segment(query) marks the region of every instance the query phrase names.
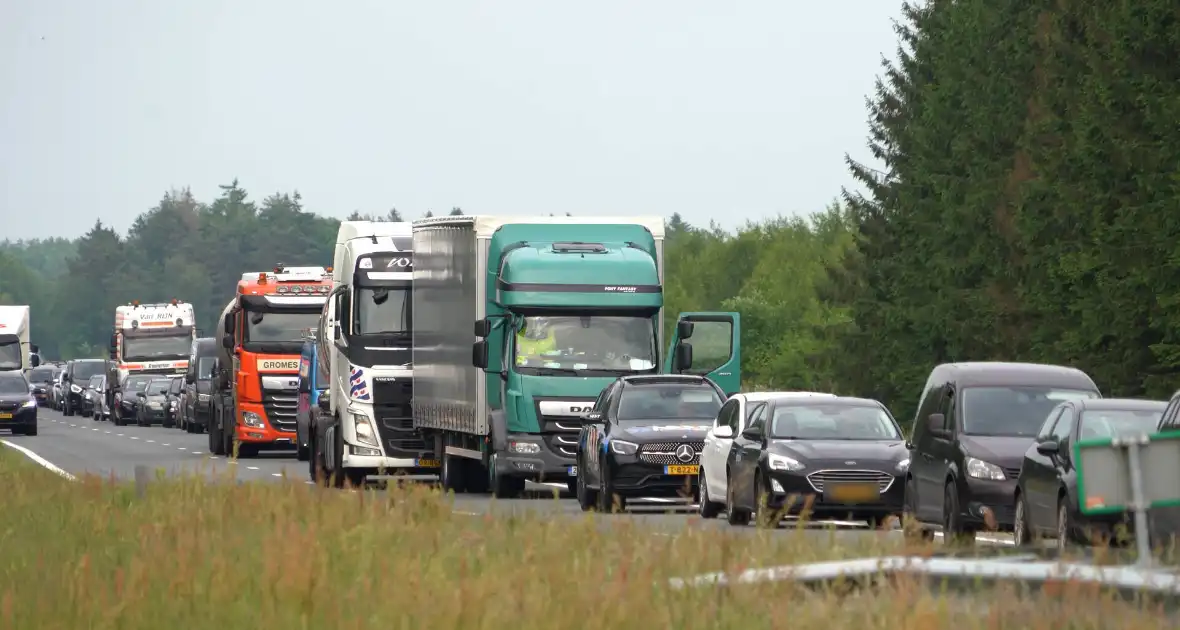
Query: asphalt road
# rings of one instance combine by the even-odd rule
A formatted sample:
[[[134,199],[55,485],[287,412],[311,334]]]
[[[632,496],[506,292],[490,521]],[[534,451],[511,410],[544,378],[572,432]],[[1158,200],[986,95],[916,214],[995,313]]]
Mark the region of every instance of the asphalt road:
[[[112,424],[78,416],[67,417],[47,407],[39,410],[39,435],[33,437],[0,435],[0,440],[74,475],[89,473],[133,480],[136,465],[143,465],[172,474],[187,473],[203,475],[211,479],[224,479],[230,469],[237,479],[245,481],[279,481],[285,478],[309,484],[307,463],[296,460],[293,450],[261,453],[258,457],[234,461],[208,453],[208,434],[189,434],[178,429],[129,426],[117,427]],[[494,501],[485,495],[478,496],[458,495],[454,500],[455,514],[477,516],[488,513],[505,514],[532,511],[550,513],[556,516],[581,517],[583,512],[565,490],[565,484],[529,484],[527,498]],[[627,515],[598,515],[603,520],[635,519],[638,524],[653,527],[657,533],[671,534],[689,525],[688,513],[695,513],[696,506],[675,499],[630,500]],[[812,524],[816,534],[826,536],[830,526],[836,526],[838,537],[895,536],[900,532],[872,532],[862,524],[836,521],[821,521]],[[694,520],[700,526],[738,533],[757,532],[755,527],[731,528],[722,518],[705,521]],[[1010,537],[980,534],[980,542],[987,544],[1010,544]]]

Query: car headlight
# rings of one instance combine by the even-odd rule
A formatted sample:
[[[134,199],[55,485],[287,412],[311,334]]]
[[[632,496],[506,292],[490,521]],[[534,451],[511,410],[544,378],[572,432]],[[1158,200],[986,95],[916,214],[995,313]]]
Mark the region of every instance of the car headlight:
[[[176,411],[177,407],[177,403],[175,400],[171,402],[169,406],[172,411]]]
[[[208,402],[210,399],[210,394],[199,394],[198,397],[198,401],[201,402]]]
[[[77,394],[82,392],[82,388],[76,385],[71,385],[69,390],[73,393]]]
[[[967,457],[966,461],[967,475],[973,478],[989,480],[1005,480],[1006,476],[1002,469],[997,465],[972,457]]]
[[[22,406],[24,408],[31,408],[36,407],[37,403],[36,400],[31,399],[26,401],[25,401]]]
[[[804,469],[804,465],[796,459],[782,455],[774,454],[768,454],[768,463],[771,470],[786,471],[799,471]]]
[[[380,446],[375,433],[374,428],[369,417],[365,414],[357,412],[350,412],[353,421],[355,434],[357,441],[375,447]]]
[[[255,412],[246,411],[242,413],[242,421],[245,426],[252,428],[263,428],[264,424],[260,416]]]
[[[907,471],[910,465],[910,458],[905,458],[897,463],[896,467],[896,471],[902,473]]]
[[[623,440],[611,440],[609,443],[611,451],[614,453],[622,455],[634,455],[638,449],[638,445],[635,443]]]
[[[162,404],[157,402],[149,402],[147,406],[151,409],[160,409],[162,408]]]

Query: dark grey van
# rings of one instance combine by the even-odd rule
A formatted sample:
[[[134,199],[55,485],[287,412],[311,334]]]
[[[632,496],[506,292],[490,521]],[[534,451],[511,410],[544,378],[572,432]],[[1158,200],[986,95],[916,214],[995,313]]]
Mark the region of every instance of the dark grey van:
[[[211,399],[213,368],[218,350],[216,339],[212,337],[202,337],[194,340],[189,360],[189,365],[184,378],[185,383],[181,398],[183,402],[177,419],[179,427],[189,433],[203,433],[206,429],[211,411]]]
[[[1071,367],[1040,364],[995,362],[969,362],[938,365],[933,369],[923,389],[909,442],[910,462],[906,478],[904,511],[928,538],[939,528],[949,538],[967,542],[974,541],[974,533],[991,527],[1010,532],[1013,525],[1016,482],[1024,456],[1050,411],[1065,400],[1102,397],[1098,387],[1086,373]]]

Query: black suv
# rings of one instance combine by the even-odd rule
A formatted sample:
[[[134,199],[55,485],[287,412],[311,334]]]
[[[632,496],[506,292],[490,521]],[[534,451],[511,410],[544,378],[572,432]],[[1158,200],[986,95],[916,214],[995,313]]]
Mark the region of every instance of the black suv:
[[[1005,532],[1013,529],[1016,482],[1024,456],[1050,411],[1066,400],[1102,397],[1097,386],[1086,373],[1071,367],[1027,363],[967,362],[937,365],[931,373],[924,388],[909,443],[910,463],[905,485],[905,512],[923,531],[925,538],[934,536],[930,526],[941,529],[947,538],[970,543],[976,532],[994,527]]]
[[[615,507],[624,510],[628,497],[660,497],[696,494],[701,450],[705,437],[727,396],[719,386],[707,377],[692,375],[637,375],[621,377],[601,391],[579,434],[576,456],[576,494],[582,510],[608,511]]]
[[[83,394],[92,376],[106,374],[108,361],[103,359],[78,359],[68,363],[63,381],[63,411],[65,416],[70,416],[81,411],[83,404]]]

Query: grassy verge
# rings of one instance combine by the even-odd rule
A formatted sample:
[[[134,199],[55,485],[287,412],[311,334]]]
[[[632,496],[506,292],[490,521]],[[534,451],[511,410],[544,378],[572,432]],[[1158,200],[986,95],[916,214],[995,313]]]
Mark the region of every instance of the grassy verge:
[[[1151,611],[1089,595],[1064,595],[1049,603],[993,591],[981,598],[939,597],[919,585],[902,581],[877,591],[851,595],[806,591],[784,583],[695,591],[673,591],[663,587],[666,577],[894,551],[900,540],[895,536],[838,537],[810,531],[739,535],[697,528],[674,536],[659,536],[627,517],[571,518],[540,514],[517,517],[476,517],[454,514],[447,500],[424,486],[359,493],[320,490],[302,483],[210,484],[194,479],[160,481],[141,499],[128,487],[90,476],[72,484],[0,448],[0,479],[4,480],[0,516],[0,629],[149,629],[369,628],[421,630],[628,628],[908,628],[1081,627],[1173,627]]]

